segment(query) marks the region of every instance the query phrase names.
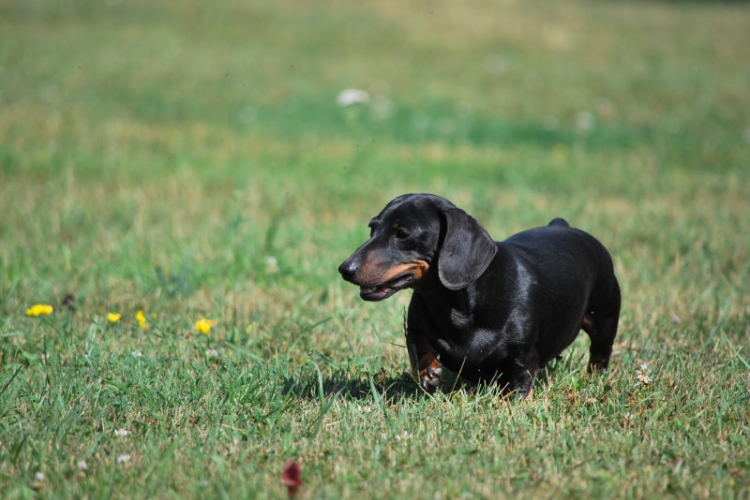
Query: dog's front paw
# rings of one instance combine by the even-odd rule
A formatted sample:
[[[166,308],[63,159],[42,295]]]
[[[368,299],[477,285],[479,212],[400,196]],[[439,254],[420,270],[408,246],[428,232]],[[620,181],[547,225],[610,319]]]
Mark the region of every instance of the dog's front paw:
[[[438,366],[436,367],[430,367],[420,370],[420,384],[423,389],[428,392],[431,393],[435,392],[440,383],[440,377],[442,373],[442,368]]]

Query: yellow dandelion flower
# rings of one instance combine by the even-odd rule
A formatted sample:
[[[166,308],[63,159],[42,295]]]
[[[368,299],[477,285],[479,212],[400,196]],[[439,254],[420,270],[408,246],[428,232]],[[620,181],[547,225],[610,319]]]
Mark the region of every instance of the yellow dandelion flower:
[[[138,323],[138,326],[143,329],[148,329],[149,325],[145,316],[142,310],[139,310],[136,314],[136,319]]]
[[[114,324],[119,322],[121,318],[121,314],[119,313],[111,313],[111,312],[107,314],[107,319],[109,323]]]
[[[198,320],[195,324],[195,329],[200,333],[206,335],[209,333],[212,326],[216,322],[203,318]]]
[[[53,313],[54,309],[51,305],[41,304],[35,304],[30,308],[26,310],[26,315],[32,317],[37,317],[43,315],[49,315]]]

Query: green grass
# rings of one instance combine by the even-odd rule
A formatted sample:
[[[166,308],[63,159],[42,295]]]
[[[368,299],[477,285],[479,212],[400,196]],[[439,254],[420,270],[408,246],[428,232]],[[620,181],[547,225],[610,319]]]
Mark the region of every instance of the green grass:
[[[750,492],[750,69],[742,48],[750,45],[750,6],[731,3],[551,1],[283,2],[10,2],[0,4],[0,496],[8,498],[284,498],[281,469],[290,457],[302,463],[305,498],[749,498]],[[366,223],[392,197],[412,190],[443,194],[479,219],[497,240],[560,215],[597,236],[612,250],[624,296],[620,333],[609,373],[593,378],[586,375],[587,340],[583,335],[539,381],[531,401],[507,402],[493,389],[448,382],[434,398],[422,393],[408,376],[402,333],[407,291],[378,305],[360,301],[355,288],[340,281],[335,268],[367,235]],[[341,109],[335,99],[344,88],[364,88],[374,99],[364,105]],[[26,309],[38,302],[55,306],[51,316],[27,318]],[[194,323],[203,317],[217,321],[207,336],[195,332]],[[151,327],[142,330],[134,318],[143,309]],[[123,313],[119,324],[108,324],[108,312]]]

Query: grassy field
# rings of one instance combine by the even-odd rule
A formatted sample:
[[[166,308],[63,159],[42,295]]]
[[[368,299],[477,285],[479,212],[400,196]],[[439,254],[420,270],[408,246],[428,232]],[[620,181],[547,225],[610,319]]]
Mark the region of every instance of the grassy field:
[[[750,4],[589,1],[362,1],[196,2],[7,0],[0,4],[0,497],[6,498],[284,498],[281,470],[288,458],[300,461],[305,498],[750,498],[750,64]],[[444,195],[476,217],[497,240],[560,215],[599,237],[612,250],[625,301],[611,370],[593,379],[585,374],[588,343],[584,334],[538,382],[532,400],[506,402],[496,390],[449,382],[435,397],[422,393],[408,376],[402,324],[409,292],[377,304],[360,302],[356,288],[341,281],[335,269],[367,236],[366,223],[396,194],[424,191]],[[336,99],[346,87],[366,90],[370,101],[342,108]],[[52,315],[27,316],[34,303],[54,306]],[[207,335],[194,326],[202,317],[214,321]]]

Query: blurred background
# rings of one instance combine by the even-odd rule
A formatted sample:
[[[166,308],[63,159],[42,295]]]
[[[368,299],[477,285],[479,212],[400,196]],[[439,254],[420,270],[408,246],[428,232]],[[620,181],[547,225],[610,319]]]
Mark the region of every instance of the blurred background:
[[[290,290],[290,302],[300,293],[338,295],[342,289],[334,268],[368,234],[364,224],[392,197],[410,191],[431,191],[449,198],[476,216],[497,239],[560,215],[600,236],[621,261],[625,289],[643,290],[670,277],[677,288],[650,292],[672,298],[702,277],[739,286],[747,269],[745,229],[750,189],[750,70],[743,47],[750,46],[750,13],[746,4],[714,2],[537,1],[331,1],[321,5],[305,1],[256,2],[34,1],[0,3],[0,258],[7,275],[2,290],[22,303],[31,295],[54,301],[70,293],[102,310],[105,302],[131,307],[163,297],[192,298],[191,307],[210,311],[227,289]],[[689,309],[707,288],[700,284],[672,309]],[[268,315],[256,297],[244,301],[245,314]],[[10,298],[3,303],[6,313],[17,309]]]

